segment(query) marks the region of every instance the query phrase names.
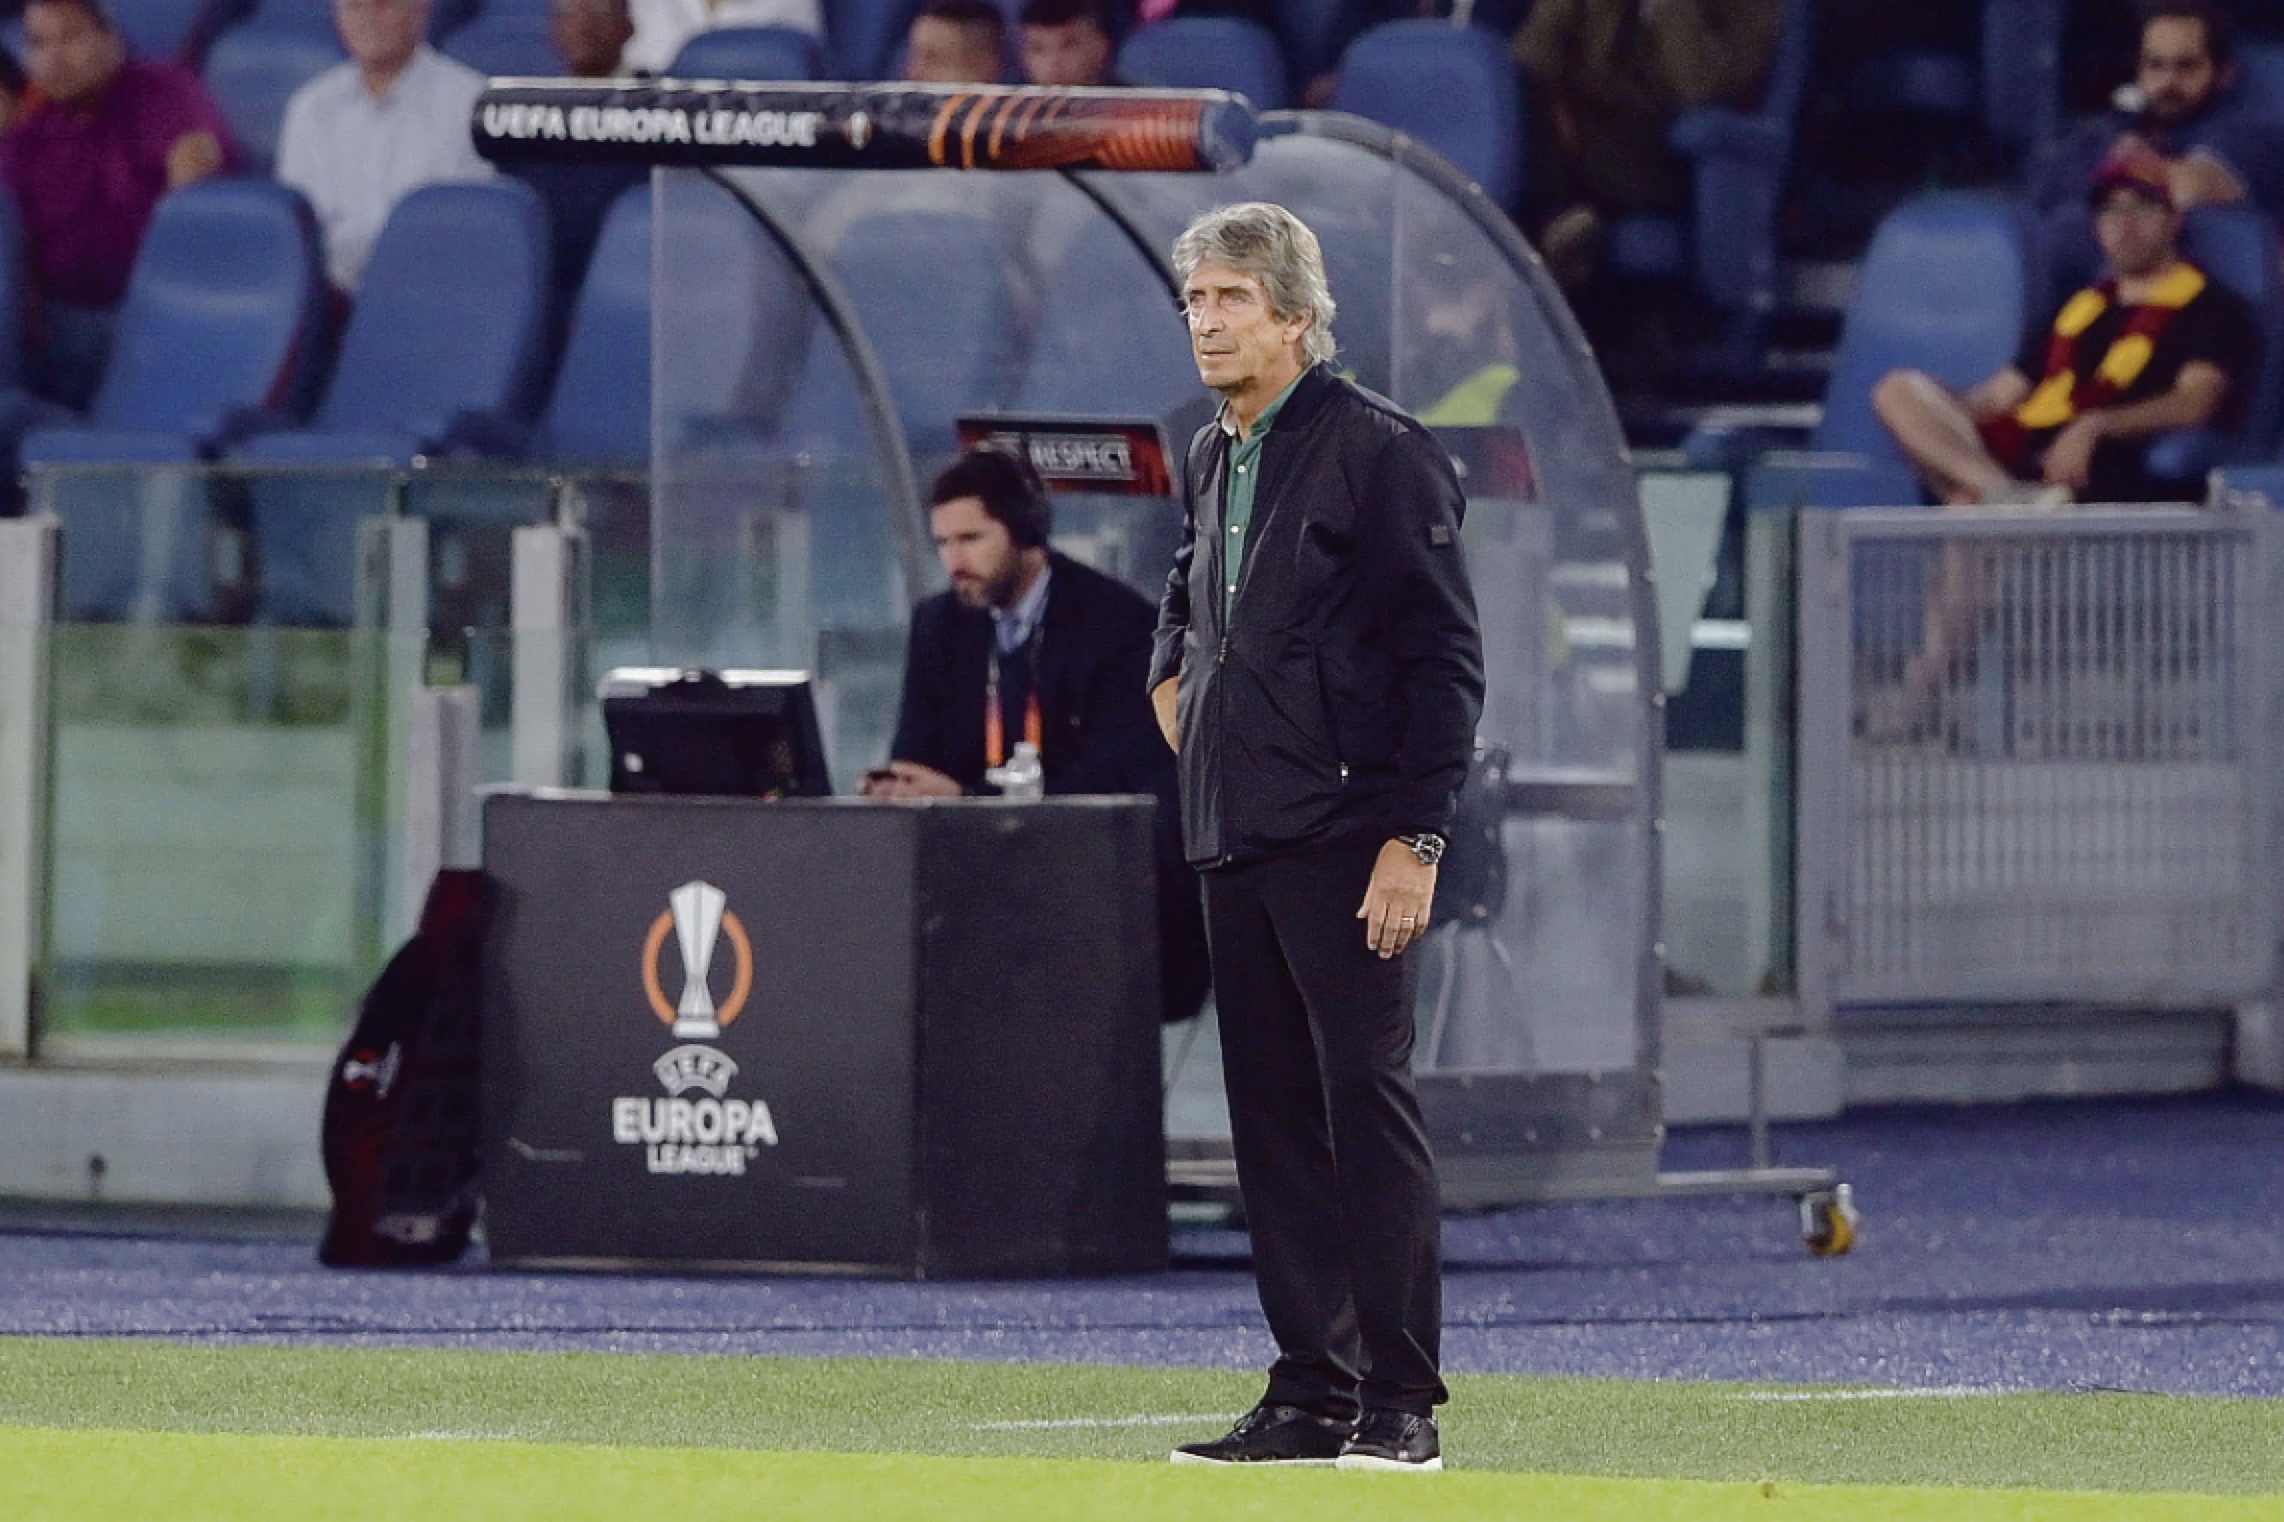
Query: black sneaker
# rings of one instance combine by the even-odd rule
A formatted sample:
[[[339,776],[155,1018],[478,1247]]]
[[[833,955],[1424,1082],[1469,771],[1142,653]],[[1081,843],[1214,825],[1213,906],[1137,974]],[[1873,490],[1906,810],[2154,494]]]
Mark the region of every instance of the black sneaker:
[[[1437,1422],[1431,1417],[1390,1409],[1365,1410],[1337,1457],[1337,1468],[1418,1472],[1442,1470]]]
[[[1246,1413],[1220,1439],[1183,1445],[1170,1454],[1171,1462],[1218,1464],[1268,1463],[1330,1466],[1342,1451],[1350,1433],[1350,1423],[1287,1405],[1270,1406],[1263,1404]]]

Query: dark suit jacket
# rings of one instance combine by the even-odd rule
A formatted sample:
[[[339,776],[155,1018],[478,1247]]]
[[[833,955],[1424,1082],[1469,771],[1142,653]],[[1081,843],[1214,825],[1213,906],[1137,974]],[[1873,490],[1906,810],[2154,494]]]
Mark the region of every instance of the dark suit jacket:
[[[1149,793],[1169,801],[1175,796],[1175,762],[1158,729],[1146,687],[1157,613],[1148,601],[1126,585],[1053,551],[1052,574],[1037,644],[1045,787],[1049,794]],[[968,607],[947,591],[919,603],[912,620],[899,722],[890,754],[944,771],[970,792],[986,791],[984,701],[994,626],[987,611]]]

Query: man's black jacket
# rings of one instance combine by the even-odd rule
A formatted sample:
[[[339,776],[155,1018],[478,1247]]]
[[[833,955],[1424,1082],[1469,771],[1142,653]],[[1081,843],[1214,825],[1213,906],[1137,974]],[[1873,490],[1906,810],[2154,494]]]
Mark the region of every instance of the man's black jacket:
[[[1464,500],[1448,456],[1426,428],[1390,403],[1316,365],[1303,375],[1267,433],[1232,619],[1224,626],[1226,435],[1217,421],[1200,430],[1189,450],[1183,484],[1189,519],[1161,604],[1150,683],[1178,674],[1183,826],[1188,857],[1198,867],[1252,860],[1363,835],[1448,831],[1484,697],[1480,638],[1460,540]]]
[[[1057,552],[1051,552],[1052,575],[1035,648],[1043,731],[1042,758],[1046,791],[1051,794],[1147,793],[1170,799],[1174,786],[1173,761],[1156,726],[1144,683],[1151,651],[1152,611],[1146,598],[1123,584]],[[890,755],[941,770],[972,793],[985,787],[984,697],[994,630],[989,612],[968,606],[948,590],[920,602],[913,614],[898,727]],[[1009,746],[1023,734],[1019,719],[1006,731]]]

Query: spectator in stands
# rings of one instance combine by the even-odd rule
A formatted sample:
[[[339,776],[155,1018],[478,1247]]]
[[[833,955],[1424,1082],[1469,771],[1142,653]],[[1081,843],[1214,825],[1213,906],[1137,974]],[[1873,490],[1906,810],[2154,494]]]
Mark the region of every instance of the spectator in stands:
[[[124,38],[98,0],[33,0],[23,11],[29,80],[36,101],[0,142],[0,179],[15,198],[26,238],[28,271],[36,294],[37,379],[44,391],[76,407],[90,396],[108,350],[111,314],[125,294],[131,268],[157,203],[169,190],[235,166],[236,154],[223,118],[199,80],[176,66],[128,58]]]
[[[1588,282],[1597,264],[1603,223],[1615,215],[1685,211],[1692,194],[1688,168],[1667,141],[1674,121],[1685,110],[1709,106],[1748,107],[1758,95],[1776,53],[1786,20],[1787,0],[1536,0],[1513,46],[1529,78],[1533,140],[1528,157],[1538,181],[1532,192],[1540,244],[1559,280],[1574,289]]]
[[[1005,22],[1001,10],[990,0],[929,0],[911,21],[908,32],[904,76],[909,81],[951,84],[995,83],[1004,76],[1006,49]]]
[[[981,447],[961,455],[938,476],[931,489],[930,525],[952,588],[920,602],[912,618],[899,720],[888,763],[868,774],[860,791],[882,799],[949,798],[997,791],[986,769],[1001,765],[1025,739],[1038,750],[1047,794],[1152,794],[1159,800],[1155,829],[1164,1019],[1180,1021],[1197,1013],[1209,984],[1199,880],[1183,857],[1174,755],[1162,742],[1144,683],[1153,653],[1156,610],[1139,592],[1051,548],[1052,501],[1029,462],[1011,453]]]
[[[2094,174],[2089,202],[2108,272],[2062,305],[2047,332],[2031,337],[2014,363],[1963,394],[1951,393],[1922,371],[1893,371],[1874,386],[1874,408],[1942,501],[1957,506],[2030,500],[2149,501],[2171,494],[2141,466],[2147,441],[2160,432],[2227,422],[2243,410],[2241,379],[2254,372],[2260,339],[2255,317],[2244,299],[2209,277],[2178,250],[2181,216],[2170,167],[2154,150],[2136,145],[2113,157]]]
[[[2104,164],[2094,176],[2090,196],[2106,277],[2064,302],[2046,333],[2031,337],[2014,363],[1961,395],[1921,371],[1893,371],[1874,386],[1874,409],[1941,501],[1948,506],[2166,500],[2180,491],[2146,472],[2142,458],[2154,434],[2227,422],[2243,410],[2243,387],[2258,362],[2259,332],[2248,304],[2179,253],[2180,215],[2167,162],[2146,146],[2134,145]],[[1905,661],[1895,711],[1871,714],[1866,733],[1874,739],[1910,738],[1928,721],[1957,658],[1969,647],[1986,594],[1975,561],[1957,544],[1946,549],[1925,591],[1922,643]]]
[[[483,75],[440,54],[425,42],[430,12],[429,0],[335,0],[335,23],[350,58],[302,85],[287,102],[280,133],[276,177],[309,197],[323,232],[329,276],[341,293],[354,293],[389,213],[403,194],[428,183],[486,180],[493,171],[473,148],[469,126],[476,102],[487,84]]]
[[[1028,0],[1021,12],[1019,46],[1024,79],[1032,85],[1074,87],[1113,86],[1125,83],[1113,71],[1115,48],[1113,28],[1101,0]]]
[[[657,74],[666,69],[691,37],[701,31],[729,27],[782,27],[821,38],[824,24],[819,0],[629,0],[634,32],[622,55],[623,67],[632,73]]]
[[[565,78],[607,78],[619,74],[634,27],[628,0],[551,0],[548,16],[549,37],[563,68]]]
[[[2183,212],[2199,204],[2249,200],[2274,214],[2284,215],[2284,126],[2261,120],[2237,104],[2233,91],[2236,70],[2231,14],[2212,0],[2153,0],[2143,8],[2136,80],[2120,89],[2113,109],[2076,125],[2032,173],[2030,201],[2045,226],[2055,290],[2068,290],[2090,278],[2101,257],[2081,189],[2101,164],[2124,148],[2145,147],[2164,159],[2174,205]]]

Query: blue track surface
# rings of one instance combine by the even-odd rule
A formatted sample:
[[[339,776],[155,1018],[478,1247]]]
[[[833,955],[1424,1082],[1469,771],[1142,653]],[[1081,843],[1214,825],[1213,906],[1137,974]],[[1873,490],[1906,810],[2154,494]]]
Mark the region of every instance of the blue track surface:
[[[2174,1100],[1869,1110],[1837,1122],[1776,1128],[1776,1163],[1836,1168],[1854,1187],[1864,1216],[1857,1250],[1838,1260],[1808,1257],[1788,1198],[1614,1200],[1449,1218],[1445,1353],[1451,1371],[2031,1390],[2102,1388],[2284,1397],[2284,1098],[2234,1094]],[[1163,1275],[1090,1282],[915,1284],[816,1278],[718,1279],[490,1272],[478,1261],[440,1272],[336,1272],[314,1263],[312,1234],[236,1233],[18,1206],[0,1213],[0,1334],[792,1355],[847,1354],[1261,1367],[1270,1356],[1236,1232],[1179,1229],[1174,1270]],[[1677,1131],[1663,1159],[1673,1169],[1738,1166],[1746,1148],[1741,1129]]]

